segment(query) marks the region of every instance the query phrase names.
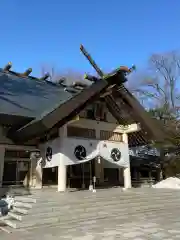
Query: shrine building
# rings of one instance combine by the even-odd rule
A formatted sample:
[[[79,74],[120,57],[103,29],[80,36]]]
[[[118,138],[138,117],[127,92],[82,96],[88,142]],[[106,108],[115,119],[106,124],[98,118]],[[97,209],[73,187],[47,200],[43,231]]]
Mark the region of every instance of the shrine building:
[[[162,141],[165,137],[162,129],[158,122],[151,118],[139,102],[125,86],[127,80],[127,76],[133,70],[126,67],[120,67],[114,71],[108,74],[103,74],[81,45],[81,50],[99,74],[99,78],[92,76],[86,75],[86,81],[77,82],[67,85],[65,79],[60,79],[58,83],[50,82],[48,74],[39,79],[31,76],[31,68],[22,73],[13,72],[11,62],[0,70],[0,187],[4,187],[13,185],[22,186],[29,188],[38,189],[49,186],[55,186],[59,192],[66,191],[67,188],[86,189],[93,185],[93,179],[97,187],[112,186],[121,186],[125,188],[131,188],[131,171],[129,151],[131,147],[146,145],[156,141]],[[89,80],[89,84],[85,83]]]

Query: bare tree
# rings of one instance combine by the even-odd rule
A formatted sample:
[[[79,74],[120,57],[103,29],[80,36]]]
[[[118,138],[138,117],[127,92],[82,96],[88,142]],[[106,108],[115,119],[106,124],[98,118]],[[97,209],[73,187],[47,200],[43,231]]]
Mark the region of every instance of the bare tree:
[[[134,93],[145,100],[146,100],[145,105],[150,108],[154,109],[159,108],[163,108],[163,111],[166,111],[168,115],[172,115],[176,116],[179,115],[180,93],[178,86],[178,80],[180,80],[180,56],[179,52],[172,52],[164,54],[154,54],[150,57],[147,71],[144,75],[139,82],[138,86],[135,86]]]
[[[175,174],[180,170],[179,164],[180,160],[179,156],[180,142],[180,102],[180,91],[179,87],[180,73],[180,52],[175,51],[164,54],[153,54],[150,58],[148,63],[148,67],[147,71],[142,74],[140,80],[136,81],[136,87],[134,84],[132,90],[136,96],[140,99],[144,105],[149,111],[152,116],[157,119],[161,121],[164,126],[164,131],[166,131],[169,137],[167,142],[166,140],[163,145],[157,146],[167,152],[172,152],[165,158],[169,161],[165,161],[163,166],[170,175]]]

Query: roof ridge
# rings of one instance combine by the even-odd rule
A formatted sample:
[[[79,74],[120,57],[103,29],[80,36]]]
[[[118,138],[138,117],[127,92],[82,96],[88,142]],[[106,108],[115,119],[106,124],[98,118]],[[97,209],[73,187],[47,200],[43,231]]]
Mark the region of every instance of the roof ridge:
[[[32,76],[28,75],[24,75],[20,73],[13,71],[12,71],[9,69],[5,70],[2,68],[0,68],[0,73],[2,73],[6,75],[10,74],[9,75],[24,79],[29,80],[37,81],[43,83],[50,84],[52,86],[59,88],[64,89],[64,91],[71,93],[73,96],[75,93],[79,93],[85,89],[79,89],[74,87],[73,84],[66,84],[66,78],[63,77],[59,79],[60,80],[56,82],[48,79],[51,76],[46,77],[47,75],[41,78],[39,78]],[[78,86],[78,82],[73,82],[76,83]]]

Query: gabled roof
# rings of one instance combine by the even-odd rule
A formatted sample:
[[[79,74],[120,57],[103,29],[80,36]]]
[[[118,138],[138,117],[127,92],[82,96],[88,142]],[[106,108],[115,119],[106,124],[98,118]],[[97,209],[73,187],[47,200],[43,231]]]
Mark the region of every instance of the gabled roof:
[[[163,131],[161,129],[148,115],[144,109],[140,104],[124,86],[123,84],[126,80],[126,74],[131,71],[126,67],[121,67],[107,75],[103,75],[103,74],[89,55],[86,52],[84,53],[102,78],[90,77],[88,78],[92,80],[92,84],[86,88],[76,92],[68,91],[62,85],[58,85],[47,81],[42,81],[33,77],[25,76],[8,71],[0,70],[0,116],[8,115],[10,116],[17,115],[27,119],[26,123],[20,124],[13,129],[10,129],[8,136],[9,137],[17,142],[22,143],[47,133],[51,129],[54,127],[60,127],[69,121],[83,110],[87,105],[92,103],[104,93],[109,95],[103,97],[109,110],[118,121],[120,124],[141,123],[143,127],[142,131],[135,136],[140,135],[140,138],[147,142],[147,136],[145,132],[149,134],[150,139],[162,141],[164,137]],[[120,99],[120,107],[115,101],[117,95]]]
[[[73,97],[69,92],[65,92],[63,87],[57,85],[47,81],[41,81],[41,80],[28,77],[23,77],[17,76],[10,72],[5,72],[0,68],[0,114],[15,115],[31,118],[39,118],[40,116],[44,116],[49,112],[53,111],[56,107]]]
[[[58,105],[54,104],[52,108],[47,109],[47,111],[42,114],[40,114],[33,120],[32,121],[15,132],[12,137],[16,139],[16,141],[23,141],[31,139],[45,133],[50,129],[56,126],[60,127],[64,124],[69,121],[83,110],[87,105],[92,103],[93,101],[99,97],[99,94],[103,93],[106,89],[111,83],[103,79],[95,83],[91,84],[88,88],[83,90],[76,94],[71,94],[69,98],[68,98],[64,101],[60,101]],[[113,75],[112,78],[114,77]]]

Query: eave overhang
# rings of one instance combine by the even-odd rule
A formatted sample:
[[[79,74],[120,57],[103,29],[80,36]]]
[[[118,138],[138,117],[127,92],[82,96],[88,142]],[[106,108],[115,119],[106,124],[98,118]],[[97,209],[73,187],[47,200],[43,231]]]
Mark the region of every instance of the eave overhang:
[[[98,98],[101,93],[105,92],[108,87],[112,84],[114,84],[114,81],[116,81],[117,77],[119,82],[119,75],[114,74],[107,79],[101,79],[98,81],[94,83],[88,88],[84,90],[66,102],[62,105],[61,105],[53,111],[49,113],[45,116],[43,117],[39,120],[34,120],[22,128],[15,132],[10,134],[10,137],[19,143],[29,140],[36,137],[40,136],[45,133],[50,129],[56,126],[60,127],[69,121],[77,115],[89,104],[90,104]],[[124,77],[123,75],[120,77]]]

